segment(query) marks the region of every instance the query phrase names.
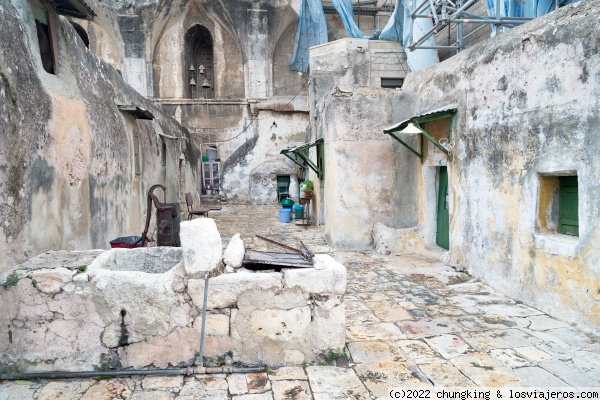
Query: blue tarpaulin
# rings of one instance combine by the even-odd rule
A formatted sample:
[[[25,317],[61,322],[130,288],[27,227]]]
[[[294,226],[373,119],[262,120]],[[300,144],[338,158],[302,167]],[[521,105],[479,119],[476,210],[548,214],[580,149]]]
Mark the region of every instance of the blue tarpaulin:
[[[404,7],[401,1],[397,0],[396,5],[393,12],[390,17],[386,25],[379,36],[379,40],[402,41],[403,28],[404,20]]]
[[[323,44],[328,42],[328,35],[326,22],[321,0],[301,0],[299,22],[294,45],[294,49],[290,66],[291,70],[307,73],[309,66],[309,48],[318,45]]]
[[[501,0],[500,3],[499,10],[496,10],[496,0],[487,0],[486,4],[488,12],[488,16],[493,17],[513,17],[534,18],[543,16],[556,9],[558,1],[558,6],[561,7],[579,1],[579,0]],[[493,36],[498,32],[498,27],[493,25],[492,24]],[[512,27],[511,25],[500,28],[502,32]]]
[[[382,31],[375,29],[372,35],[367,35],[360,30],[356,24],[354,20],[354,14],[352,0],[333,0],[333,5],[336,10],[340,16],[344,25],[345,29],[349,36],[354,38],[373,39],[377,39]]]

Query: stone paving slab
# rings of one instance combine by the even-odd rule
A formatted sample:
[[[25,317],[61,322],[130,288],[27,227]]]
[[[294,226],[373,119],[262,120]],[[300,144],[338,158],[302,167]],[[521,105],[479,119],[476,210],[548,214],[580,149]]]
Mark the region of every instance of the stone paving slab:
[[[347,267],[346,312],[346,349],[354,362],[345,368],[321,365],[300,365],[269,369],[268,373],[199,375],[190,377],[146,377],[27,382],[20,385],[9,381],[0,382],[0,399],[36,400],[57,399],[175,399],[179,400],[206,399],[274,400],[285,399],[372,399],[384,396],[384,385],[493,386],[553,385],[600,386],[600,339],[523,304],[519,304],[469,276],[437,261],[417,256],[385,256],[371,252],[335,252],[328,246],[320,229],[315,227],[305,228],[279,222],[278,207],[225,205],[222,211],[211,213],[217,223],[225,247],[234,234],[240,233],[247,246],[266,251],[282,251],[277,247],[256,238],[257,233],[296,248],[301,240],[316,253],[328,253]],[[45,262],[75,267],[95,253],[73,255],[58,251],[55,257],[50,254],[30,261],[33,268],[42,268]]]
[[[320,367],[312,366],[306,368],[313,393],[314,400],[325,400],[345,398],[350,398],[358,400],[366,399],[370,399],[370,395],[362,382],[354,370],[335,367]]]

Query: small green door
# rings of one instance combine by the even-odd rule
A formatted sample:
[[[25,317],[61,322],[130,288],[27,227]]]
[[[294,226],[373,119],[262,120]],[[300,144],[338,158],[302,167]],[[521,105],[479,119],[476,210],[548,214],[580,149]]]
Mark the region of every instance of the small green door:
[[[437,223],[436,244],[443,248],[449,249],[449,218],[448,195],[448,176],[447,167],[439,167],[439,184],[437,210]]]
[[[560,233],[577,236],[579,235],[578,228],[578,181],[577,176],[564,176],[559,177],[560,185],[560,198],[559,202],[560,214]]]

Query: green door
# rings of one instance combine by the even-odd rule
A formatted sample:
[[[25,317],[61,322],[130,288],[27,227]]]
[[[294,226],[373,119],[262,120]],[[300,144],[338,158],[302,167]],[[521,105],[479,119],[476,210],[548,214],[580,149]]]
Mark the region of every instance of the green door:
[[[439,184],[437,210],[437,223],[436,244],[443,248],[449,249],[449,220],[448,197],[448,176],[447,167],[439,167]]]
[[[559,177],[560,185],[560,199],[559,203],[560,213],[560,233],[578,236],[578,181],[577,176],[563,176]]]

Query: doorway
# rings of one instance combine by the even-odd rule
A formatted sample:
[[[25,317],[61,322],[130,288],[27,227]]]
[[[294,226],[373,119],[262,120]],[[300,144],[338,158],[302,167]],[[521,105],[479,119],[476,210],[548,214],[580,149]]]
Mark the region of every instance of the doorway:
[[[449,250],[449,225],[448,180],[448,174],[447,167],[439,167],[439,185],[437,207],[437,221],[436,244],[444,249]]]

